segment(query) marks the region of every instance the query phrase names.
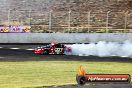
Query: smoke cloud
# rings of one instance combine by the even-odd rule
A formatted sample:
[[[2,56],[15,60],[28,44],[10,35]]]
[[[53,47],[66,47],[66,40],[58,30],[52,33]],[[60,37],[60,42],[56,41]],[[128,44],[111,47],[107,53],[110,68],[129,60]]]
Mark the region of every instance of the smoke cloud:
[[[113,56],[126,57],[132,57],[132,42],[128,41],[125,41],[125,42],[121,44],[122,43],[113,42],[109,42],[101,41],[96,44],[94,43],[86,44],[80,44],[66,45],[66,46],[71,48],[72,52],[69,54],[74,55],[85,56],[90,56],[90,55],[94,56],[105,57]],[[70,53],[66,53],[68,54]]]

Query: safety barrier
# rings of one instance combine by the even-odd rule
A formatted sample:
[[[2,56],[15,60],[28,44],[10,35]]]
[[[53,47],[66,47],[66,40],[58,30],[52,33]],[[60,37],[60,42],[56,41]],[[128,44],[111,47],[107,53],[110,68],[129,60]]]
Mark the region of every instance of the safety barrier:
[[[64,43],[89,43],[91,42],[96,43],[100,41],[113,42],[119,42],[121,43],[127,40],[132,41],[132,34],[130,33],[119,33],[121,34],[115,33],[88,33],[90,34],[86,33],[0,33],[0,43],[49,43],[53,42]]]

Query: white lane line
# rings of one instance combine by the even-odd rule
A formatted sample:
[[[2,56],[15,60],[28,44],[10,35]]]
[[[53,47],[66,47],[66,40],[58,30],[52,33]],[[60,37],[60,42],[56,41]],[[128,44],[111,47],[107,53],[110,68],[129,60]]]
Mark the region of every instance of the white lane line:
[[[28,50],[35,50],[33,49],[25,49]]]
[[[0,48],[4,48],[2,47],[0,47]]]
[[[21,48],[11,48],[9,49],[13,49],[16,50]]]
[[[127,56],[120,56],[123,57],[129,57]]]

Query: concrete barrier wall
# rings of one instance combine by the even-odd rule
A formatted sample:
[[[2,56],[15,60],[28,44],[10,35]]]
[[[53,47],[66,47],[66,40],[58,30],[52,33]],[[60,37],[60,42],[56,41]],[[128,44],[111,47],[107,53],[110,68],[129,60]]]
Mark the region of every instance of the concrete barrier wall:
[[[132,41],[132,34],[130,33],[123,33],[119,34],[115,33],[90,33],[92,34],[84,33],[69,33],[71,34],[65,33],[0,33],[0,43],[49,43],[53,42],[64,43],[88,43],[92,42],[95,43],[101,41],[117,42],[122,42],[127,40]]]

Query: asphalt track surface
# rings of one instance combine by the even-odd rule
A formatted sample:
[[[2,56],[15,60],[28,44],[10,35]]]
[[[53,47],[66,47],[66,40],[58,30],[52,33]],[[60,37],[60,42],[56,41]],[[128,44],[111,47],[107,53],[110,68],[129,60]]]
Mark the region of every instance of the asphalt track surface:
[[[50,60],[53,61],[59,60],[66,61],[92,61],[96,62],[94,61],[101,62],[106,61],[113,62],[117,62],[132,63],[132,58],[120,57],[104,57],[88,56],[75,56],[59,55],[36,55],[33,53],[33,49],[38,46],[40,45],[0,45],[0,62],[11,62],[28,61],[42,61],[46,59],[50,61]],[[132,84],[88,84],[84,86],[72,85],[71,85],[56,87],[47,87],[50,88],[132,88]],[[36,59],[33,57],[39,57],[43,59]]]

